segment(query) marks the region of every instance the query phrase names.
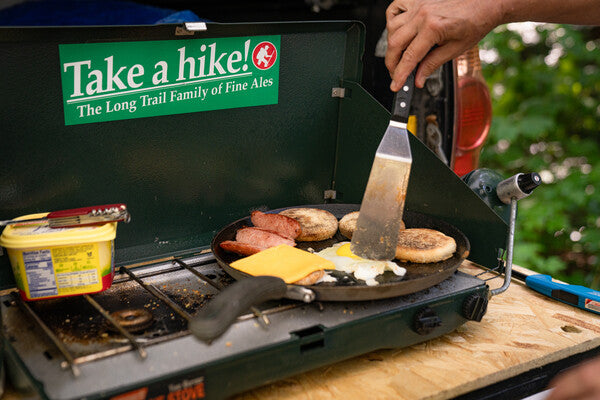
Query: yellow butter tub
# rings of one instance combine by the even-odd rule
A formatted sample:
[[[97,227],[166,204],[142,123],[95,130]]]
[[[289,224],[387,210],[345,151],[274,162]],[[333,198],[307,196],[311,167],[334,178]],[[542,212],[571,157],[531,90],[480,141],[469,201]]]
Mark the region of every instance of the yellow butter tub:
[[[46,217],[47,213],[26,215],[17,219],[24,220],[23,224],[8,225],[0,237],[0,246],[6,248],[21,297],[28,301],[95,293],[108,289],[112,283],[114,275],[114,245],[117,223],[113,222],[92,226],[65,228],[50,228],[47,222],[26,223],[26,220]]]

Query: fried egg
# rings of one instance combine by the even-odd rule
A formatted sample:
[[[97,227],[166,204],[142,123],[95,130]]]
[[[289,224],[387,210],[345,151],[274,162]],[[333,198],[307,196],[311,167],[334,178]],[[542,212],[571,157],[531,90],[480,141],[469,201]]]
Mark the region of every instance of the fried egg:
[[[392,261],[378,261],[365,259],[353,254],[350,249],[350,242],[341,242],[324,249],[319,252],[315,253],[323,258],[332,261],[335,265],[336,270],[354,274],[354,278],[365,281],[368,286],[374,286],[380,284],[374,279],[379,275],[383,274],[386,271],[391,271],[398,276],[404,276],[406,269],[398,265]]]

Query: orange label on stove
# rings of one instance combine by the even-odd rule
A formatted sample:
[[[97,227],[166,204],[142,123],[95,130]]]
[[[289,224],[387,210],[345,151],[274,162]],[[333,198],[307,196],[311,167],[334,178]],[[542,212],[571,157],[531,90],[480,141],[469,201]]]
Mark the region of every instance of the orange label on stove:
[[[200,377],[198,378],[189,380],[185,379],[180,382],[173,384],[168,384],[169,392],[166,398],[163,395],[155,400],[192,400],[201,399],[205,397],[204,383],[204,377]]]
[[[180,376],[171,381],[161,381],[149,384],[145,387],[128,392],[113,397],[109,400],[200,400],[206,397],[204,376],[199,376],[193,373]]]
[[[125,393],[112,397],[111,400],[146,400],[148,391],[148,387],[143,387],[145,388],[136,389],[136,390]]]

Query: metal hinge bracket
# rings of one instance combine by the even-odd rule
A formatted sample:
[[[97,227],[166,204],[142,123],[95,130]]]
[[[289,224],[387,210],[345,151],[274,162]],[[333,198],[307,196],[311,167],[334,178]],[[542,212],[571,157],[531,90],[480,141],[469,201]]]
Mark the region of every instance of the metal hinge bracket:
[[[333,88],[332,89],[331,96],[335,98],[345,98],[347,93],[346,89],[344,88],[339,87],[335,87]]]
[[[337,191],[335,190],[325,190],[324,193],[324,199],[327,200],[335,200],[337,197]]]

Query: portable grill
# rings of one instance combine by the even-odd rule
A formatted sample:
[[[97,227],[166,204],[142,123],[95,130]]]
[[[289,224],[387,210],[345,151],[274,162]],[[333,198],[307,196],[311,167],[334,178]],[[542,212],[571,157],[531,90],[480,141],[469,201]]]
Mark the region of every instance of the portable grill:
[[[390,116],[359,84],[365,28],[357,22],[161,25],[133,27],[5,28],[0,36],[5,72],[0,78],[6,97],[2,108],[3,132],[0,215],[4,219],[36,212],[121,201],[127,204],[133,221],[119,228],[116,244],[116,274],[112,288],[97,294],[29,302],[16,297],[6,255],[1,258],[0,282],[6,291],[0,304],[3,323],[2,341],[8,374],[16,387],[48,399],[103,398],[177,398],[222,398],[288,376],[380,348],[404,347],[448,333],[468,320],[482,320],[490,291],[484,281],[459,271],[432,287],[410,294],[381,300],[305,303],[292,300],[269,301],[240,316],[230,330],[209,345],[191,335],[187,324],[216,294],[233,281],[218,264],[209,246],[217,230],[257,209],[267,210],[304,204],[359,204],[375,150]],[[508,237],[508,208],[493,198],[498,180],[483,173],[463,182],[425,146],[411,136],[413,164],[406,202],[407,210],[431,216],[459,228],[471,242],[469,259],[485,267],[496,268]],[[189,99],[178,100],[176,86],[140,87],[144,70],[151,70],[156,82],[164,81],[203,67],[190,84]],[[450,62],[442,70],[448,84],[434,103],[442,110],[452,109],[453,67]],[[242,85],[250,58],[270,72],[253,71],[258,95],[243,94],[255,85]],[[240,42],[239,56],[230,46],[222,59],[210,52]],[[453,113],[439,115],[440,126],[452,127]],[[274,44],[278,54],[254,52],[265,43]],[[69,73],[80,73],[80,83],[68,84]],[[217,76],[224,67],[236,69],[236,75]],[[169,78],[165,66],[184,65]],[[218,80],[229,97],[218,98]],[[175,55],[161,64],[156,61],[169,52]],[[135,64],[144,54],[159,57]],[[190,56],[190,48],[205,52],[196,57]],[[182,107],[166,108],[169,99]],[[215,90],[214,100],[203,89]],[[90,96],[80,102],[78,94]]]

